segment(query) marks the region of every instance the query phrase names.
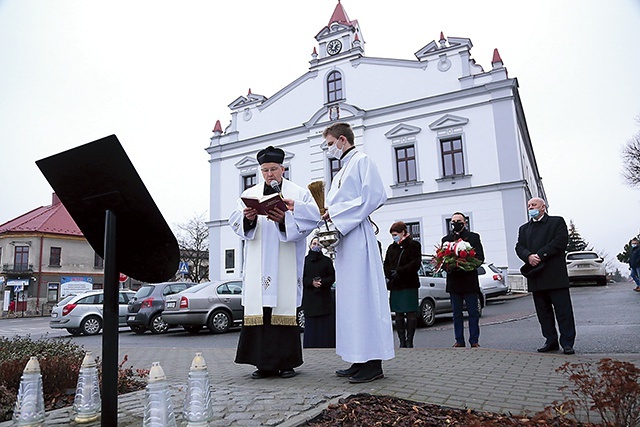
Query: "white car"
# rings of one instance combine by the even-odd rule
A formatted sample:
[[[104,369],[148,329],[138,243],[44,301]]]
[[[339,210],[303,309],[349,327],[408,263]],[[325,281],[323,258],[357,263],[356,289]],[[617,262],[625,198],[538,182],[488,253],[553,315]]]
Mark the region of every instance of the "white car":
[[[599,285],[606,285],[607,281],[604,259],[596,252],[592,251],[575,251],[566,253],[566,262],[569,279],[572,284],[583,283],[595,283]]]
[[[90,335],[95,335],[101,331],[103,323],[103,305],[104,295],[103,290],[96,290],[74,295],[69,295],[56,304],[52,310],[50,320],[50,327],[54,329],[65,329],[72,335],[76,336],[81,334]],[[119,293],[118,309],[119,313],[119,326],[126,326],[127,306],[129,300],[133,298],[135,292],[127,290],[121,290]]]

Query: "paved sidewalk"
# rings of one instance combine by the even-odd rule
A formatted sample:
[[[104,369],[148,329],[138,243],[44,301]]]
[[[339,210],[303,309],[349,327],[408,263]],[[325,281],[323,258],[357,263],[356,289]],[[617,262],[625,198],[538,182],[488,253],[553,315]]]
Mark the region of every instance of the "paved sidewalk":
[[[469,408],[504,413],[534,413],[555,402],[570,396],[558,389],[569,382],[554,370],[566,361],[579,362],[597,362],[601,357],[574,355],[529,353],[489,349],[451,348],[446,349],[397,349],[395,358],[384,363],[385,378],[371,383],[356,385],[334,375],[334,371],[348,366],[335,353],[333,349],[304,349],[305,364],[297,369],[298,375],[290,379],[271,378],[260,380],[251,380],[252,366],[234,364],[235,349],[209,349],[202,351],[208,366],[213,392],[215,418],[209,426],[270,426],[295,427],[314,417],[331,402],[348,395],[360,392],[392,396],[458,408]],[[191,362],[198,349],[120,348],[119,361],[128,354],[129,364],[137,368],[150,368],[152,362],[159,361],[171,385],[174,407],[179,425],[184,425],[181,415],[184,391]],[[142,426],[144,398],[144,390],[119,397],[119,426]],[[46,426],[73,425],[67,408],[47,413]],[[611,356],[617,359],[630,361],[640,365],[640,354]],[[12,423],[4,422],[0,427],[8,427]],[[85,425],[100,426],[100,421]],[[100,349],[92,349],[99,355]]]

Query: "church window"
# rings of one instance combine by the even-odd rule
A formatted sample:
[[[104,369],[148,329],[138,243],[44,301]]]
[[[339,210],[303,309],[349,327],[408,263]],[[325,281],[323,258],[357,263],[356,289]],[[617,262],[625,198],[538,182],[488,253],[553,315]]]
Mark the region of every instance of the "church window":
[[[444,139],[440,140],[441,148],[442,168],[443,176],[457,176],[465,174],[464,166],[462,138],[460,136],[450,139]]]
[[[331,181],[333,180],[334,176],[338,173],[342,166],[341,161],[342,160],[331,158],[333,159],[329,159],[329,164]]]
[[[249,174],[251,175],[246,175],[242,176],[243,184],[243,191],[257,184],[257,179],[256,174]]]
[[[337,71],[334,71],[328,74],[327,81],[327,99],[329,103],[338,101],[343,99],[343,91],[342,78],[341,73]]]
[[[417,180],[416,157],[414,144],[409,146],[399,147],[395,148],[396,165],[397,175],[397,183],[402,183],[413,182]]]
[[[418,222],[406,222],[407,230],[408,232],[411,236],[413,240],[420,242],[420,223]]]

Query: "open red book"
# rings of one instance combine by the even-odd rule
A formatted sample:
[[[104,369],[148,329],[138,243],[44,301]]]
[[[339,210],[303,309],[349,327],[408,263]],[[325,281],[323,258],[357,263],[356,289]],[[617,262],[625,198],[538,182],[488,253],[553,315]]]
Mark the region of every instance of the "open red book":
[[[288,210],[279,193],[262,196],[258,198],[251,196],[244,196],[240,198],[246,206],[253,208],[257,210],[259,215],[267,215],[267,212],[273,210],[277,208],[284,212]]]

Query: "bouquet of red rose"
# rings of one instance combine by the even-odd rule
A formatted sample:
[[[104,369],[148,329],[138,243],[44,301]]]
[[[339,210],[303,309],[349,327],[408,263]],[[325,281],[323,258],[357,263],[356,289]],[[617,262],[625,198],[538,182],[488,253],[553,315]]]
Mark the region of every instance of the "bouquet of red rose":
[[[473,271],[482,264],[482,261],[475,257],[476,253],[470,244],[466,241],[460,239],[454,242],[443,242],[436,250],[435,256],[433,260],[437,272],[443,269],[448,272],[456,270],[469,271]]]

